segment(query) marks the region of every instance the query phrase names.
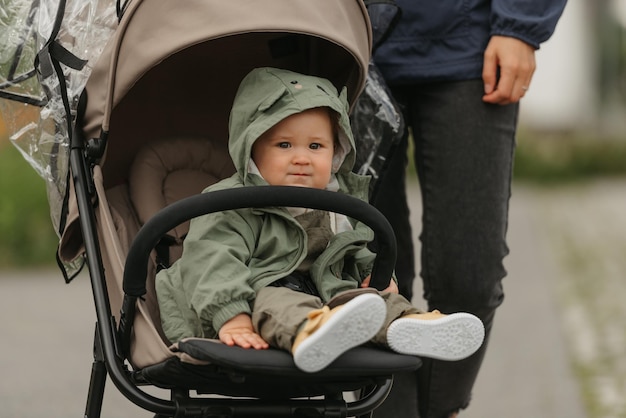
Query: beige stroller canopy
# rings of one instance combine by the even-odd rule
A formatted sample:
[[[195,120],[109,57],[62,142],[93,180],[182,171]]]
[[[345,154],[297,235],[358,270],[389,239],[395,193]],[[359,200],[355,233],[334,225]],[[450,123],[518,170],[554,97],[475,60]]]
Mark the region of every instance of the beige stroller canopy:
[[[287,1],[283,0],[246,1],[190,0],[182,8],[178,2],[138,0],[131,3],[117,31],[95,66],[86,87],[88,99],[84,122],[86,139],[107,137],[107,149],[103,170],[106,186],[123,181],[130,161],[128,157],[134,155],[142,141],[174,135],[201,135],[227,141],[227,123],[232,100],[241,79],[254,67],[275,66],[327,77],[340,87],[347,85],[352,104],[365,84],[371,44],[367,12],[361,2],[350,0]]]

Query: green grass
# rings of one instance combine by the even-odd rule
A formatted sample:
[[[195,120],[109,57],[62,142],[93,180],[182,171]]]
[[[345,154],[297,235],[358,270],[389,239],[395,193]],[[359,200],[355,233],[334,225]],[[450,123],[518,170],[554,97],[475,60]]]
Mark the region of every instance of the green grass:
[[[57,241],[50,218],[44,182],[28,164],[16,149],[2,141],[0,148],[0,201],[0,256],[0,268],[38,267],[54,264]]]
[[[551,134],[535,134],[528,132],[521,132],[518,138],[514,171],[514,179],[539,184],[566,183],[601,177],[626,176],[626,138],[602,138],[580,135]]]
[[[626,237],[623,233],[626,223],[622,214],[626,200],[621,192],[623,182],[602,181],[597,183],[575,184],[568,187],[548,188],[536,191],[538,230],[544,235],[540,238],[553,250],[556,272],[550,279],[555,288],[571,362],[589,418],[611,418],[626,417],[626,403],[622,394],[626,388],[626,362],[623,352],[626,324],[618,319],[626,317],[626,308],[622,301],[622,296],[626,290],[623,273],[626,269]]]
[[[608,138],[580,135],[582,134],[557,134],[535,133],[522,130],[518,135],[515,155],[513,180],[542,186],[546,185],[572,183],[603,177],[626,176],[626,138]],[[410,157],[407,171],[410,178],[415,178],[415,167]],[[410,141],[409,155],[412,155],[412,141]]]

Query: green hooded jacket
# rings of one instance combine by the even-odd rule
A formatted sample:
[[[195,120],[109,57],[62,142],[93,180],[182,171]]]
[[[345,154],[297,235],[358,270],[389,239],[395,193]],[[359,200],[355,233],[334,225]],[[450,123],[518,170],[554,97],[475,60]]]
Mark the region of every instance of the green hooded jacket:
[[[188,337],[216,338],[218,331],[225,322],[240,313],[251,313],[256,291],[293,272],[307,255],[307,240],[305,231],[285,207],[242,209],[211,214],[192,219],[189,233],[184,242],[182,257],[168,269],[160,271],[155,281],[164,332],[172,342]],[[229,127],[230,132],[229,151],[237,171],[234,175],[210,187],[206,191],[243,187],[268,185],[260,175],[249,172],[252,143],[267,130],[288,116],[316,107],[329,107],[339,114],[339,148],[335,153],[333,168],[339,187],[339,193],[347,193],[366,201],[369,178],[352,173],[355,156],[354,141],[349,125],[347,95],[345,89],[339,94],[329,80],[271,68],[260,68],[252,71],[241,83],[232,108]],[[374,256],[365,246],[373,237],[373,232],[363,224],[351,222],[354,229],[335,234],[331,239],[327,247],[311,266],[310,275],[323,300],[327,301],[340,291],[356,288],[371,271]]]

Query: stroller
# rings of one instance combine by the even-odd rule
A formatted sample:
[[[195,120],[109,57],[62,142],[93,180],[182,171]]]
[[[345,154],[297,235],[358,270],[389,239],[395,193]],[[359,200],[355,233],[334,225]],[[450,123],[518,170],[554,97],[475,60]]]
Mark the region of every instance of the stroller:
[[[365,4],[356,0],[266,0],[262,3],[245,0],[188,0],[182,3],[164,0],[134,0],[118,6],[119,24],[92,69],[78,104],[69,150],[70,176],[59,221],[61,238],[58,255],[64,266],[84,260],[89,270],[97,316],[94,343],[94,357],[85,417],[100,417],[107,373],[124,397],[159,417],[200,417],[279,416],[324,417],[367,416],[384,401],[391,388],[394,374],[417,370],[421,360],[369,347],[353,348],[319,373],[306,373],[297,369],[290,354],[277,350],[250,350],[226,346],[214,340],[195,338],[172,344],[162,333],[154,283],[156,271],[171,264],[180,255],[191,218],[212,212],[246,207],[295,206],[329,210],[345,214],[368,224],[376,234],[378,256],[371,280],[374,287],[384,288],[395,263],[395,239],[387,220],[371,206],[356,199],[326,191],[288,187],[259,187],[200,194],[205,187],[235,172],[227,151],[229,111],[240,80],[255,67],[271,66],[326,77],[339,87],[347,85],[350,103],[354,104],[365,83],[371,46],[371,32]],[[170,397],[164,400],[141,389],[149,385],[169,390]],[[344,400],[346,392],[355,392],[355,400]]]

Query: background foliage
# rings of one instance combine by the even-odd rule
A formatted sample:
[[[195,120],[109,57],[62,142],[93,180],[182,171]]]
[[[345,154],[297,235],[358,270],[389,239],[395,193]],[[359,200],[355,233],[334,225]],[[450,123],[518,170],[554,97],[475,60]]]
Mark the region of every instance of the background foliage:
[[[577,134],[541,134],[521,131],[518,136],[514,172],[514,176],[516,180],[545,185],[549,184],[582,181],[592,178],[611,176],[626,176],[626,140],[622,138],[607,138]]]
[[[57,239],[51,224],[44,182],[22,157],[15,147],[9,145],[6,139],[0,138],[0,268],[11,267],[30,267],[56,264],[55,255]]]

